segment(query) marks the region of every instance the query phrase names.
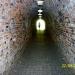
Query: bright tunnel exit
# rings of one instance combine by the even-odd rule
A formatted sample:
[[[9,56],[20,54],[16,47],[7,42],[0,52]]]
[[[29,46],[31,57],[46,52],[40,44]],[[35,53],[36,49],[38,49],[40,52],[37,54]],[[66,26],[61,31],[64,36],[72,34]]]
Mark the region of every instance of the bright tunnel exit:
[[[44,20],[41,18],[39,18],[36,22],[36,30],[40,31],[38,30],[42,31],[45,31],[46,27],[46,23],[45,20]]]

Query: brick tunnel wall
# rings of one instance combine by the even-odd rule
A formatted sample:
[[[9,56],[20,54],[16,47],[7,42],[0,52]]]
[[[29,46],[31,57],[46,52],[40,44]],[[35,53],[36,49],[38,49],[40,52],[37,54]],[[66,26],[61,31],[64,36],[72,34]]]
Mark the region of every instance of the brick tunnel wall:
[[[47,9],[46,10],[50,13],[51,17],[54,17],[54,19],[52,19],[52,24],[49,24],[53,26],[52,27],[53,31],[52,29],[52,34],[54,34],[54,38],[56,42],[57,41],[58,46],[62,49],[62,53],[64,56],[64,60],[68,61],[67,62],[72,64],[73,63],[74,65],[75,61],[75,1],[73,0],[45,0],[45,4],[47,7]],[[58,40],[55,39],[56,37],[57,39]],[[51,14],[52,12],[52,16]]]
[[[14,59],[19,56],[21,54],[21,50],[25,45],[29,39],[31,33],[30,30],[31,30],[30,27],[30,21],[28,20],[29,18],[29,13],[30,9],[28,9],[30,6],[32,2],[32,0],[28,0],[30,2],[27,2],[27,0],[23,0],[24,1],[20,0],[0,0],[0,73],[2,73],[8,69],[13,63],[12,61],[17,59]]]

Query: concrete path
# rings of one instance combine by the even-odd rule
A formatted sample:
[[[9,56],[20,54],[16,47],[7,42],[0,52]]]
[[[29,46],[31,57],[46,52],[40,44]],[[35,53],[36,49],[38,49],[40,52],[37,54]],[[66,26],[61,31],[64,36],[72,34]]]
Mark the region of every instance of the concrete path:
[[[62,68],[62,64],[66,63],[65,62],[63,59],[63,57],[59,52],[59,50],[57,46],[53,43],[49,43],[47,39],[45,40],[44,41],[43,37],[39,37],[39,40],[37,37],[36,39],[32,41],[31,45],[28,46],[30,47],[27,47],[25,51],[21,57],[15,64],[12,68],[9,74],[10,75],[75,75],[75,74],[74,74],[68,69],[64,69]]]

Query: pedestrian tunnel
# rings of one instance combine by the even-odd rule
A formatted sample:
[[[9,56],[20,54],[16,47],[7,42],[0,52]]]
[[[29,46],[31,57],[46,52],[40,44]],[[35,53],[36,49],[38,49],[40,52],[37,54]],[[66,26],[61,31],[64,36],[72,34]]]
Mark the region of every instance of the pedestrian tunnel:
[[[12,74],[14,75],[19,75],[19,74],[18,73],[21,72],[21,73],[20,75],[23,75],[22,72],[25,73],[25,75],[35,75],[39,74],[40,75],[50,75],[50,72],[49,74],[50,69],[51,69],[52,69],[52,73],[51,75],[55,75],[56,72],[57,74],[58,75],[67,75],[67,72],[63,73],[65,72],[60,73],[56,71],[53,74],[53,71],[55,67],[50,68],[50,64],[49,63],[53,63],[54,66],[54,60],[56,60],[55,63],[57,62],[58,64],[62,63],[60,64],[70,63],[68,64],[74,65],[75,63],[75,10],[74,10],[75,5],[75,1],[73,0],[44,0],[44,3],[42,7],[40,5],[38,6],[36,0],[0,0],[0,74],[4,75],[8,74],[11,68],[11,66],[15,64],[15,63],[23,54],[23,52],[25,56],[22,58],[24,63],[25,68],[21,65],[22,68],[16,69],[22,71],[17,71],[17,73],[17,74],[16,73],[12,71],[13,72]],[[38,18],[37,12],[39,8],[43,9],[43,14],[42,19],[38,19]],[[66,62],[64,63],[63,63],[60,61],[62,59]],[[75,70],[75,68],[72,66],[72,70]],[[28,69],[27,66],[28,64],[32,64],[32,65],[28,66]],[[58,46],[59,50],[57,52],[57,48]],[[44,68],[49,68],[48,70],[44,69]],[[57,46],[52,46],[52,44],[56,45]],[[57,60],[58,59],[58,60],[61,63],[58,63]],[[42,32],[44,31],[44,33],[42,36]],[[33,64],[35,65],[35,66],[32,67],[32,66]],[[57,56],[61,58],[59,59],[57,57]],[[30,48],[29,50],[26,48]],[[46,63],[44,62],[48,62],[48,65],[47,63]],[[43,69],[43,71],[41,71],[41,69]],[[39,62],[38,62],[35,61],[41,61]],[[40,63],[41,65],[37,64]],[[45,67],[43,68],[42,68],[43,66]],[[28,71],[29,69],[30,71],[30,72]],[[11,72],[10,74],[8,75],[11,75]],[[74,75],[75,75],[75,73],[73,73]],[[59,55],[61,54],[62,56]],[[37,63],[34,63],[36,64],[33,63],[35,62]],[[18,68],[17,66],[16,68]],[[39,70],[40,67],[40,71]],[[35,73],[34,71],[35,69]],[[36,38],[37,37],[39,38]],[[53,56],[50,56],[51,55]],[[24,61],[25,60],[25,63]],[[19,66],[20,68],[20,65]],[[58,68],[57,69],[58,71]],[[45,70],[47,71],[44,71]]]

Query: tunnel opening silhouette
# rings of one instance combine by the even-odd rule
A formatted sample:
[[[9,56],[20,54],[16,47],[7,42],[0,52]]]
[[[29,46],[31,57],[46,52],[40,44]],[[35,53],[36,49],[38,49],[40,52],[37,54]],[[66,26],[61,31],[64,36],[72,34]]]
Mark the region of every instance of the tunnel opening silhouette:
[[[40,7],[36,5],[36,1],[32,0],[23,0],[21,3],[21,0],[17,1],[18,0],[12,0],[10,3],[8,0],[5,2],[7,2],[1,10],[0,13],[3,16],[1,17],[0,18],[0,24],[1,30],[0,28],[1,33],[0,38],[0,74],[3,75],[75,75],[75,53],[74,55],[75,51],[75,31],[74,13],[71,12],[70,5],[72,5],[73,4],[67,1],[69,0],[65,0],[68,2],[64,3],[64,0],[58,0],[54,2],[52,1],[54,0],[48,1],[50,0],[45,0],[45,4],[40,8],[44,10],[42,18],[44,20],[46,24],[45,23],[42,31],[41,29],[41,25],[38,23],[36,24],[37,21],[39,21],[38,18],[37,11]],[[2,10],[6,9],[5,10],[5,11]],[[70,16],[68,15],[71,14]],[[4,16],[5,14],[5,18]],[[2,7],[2,4],[1,5]],[[10,5],[12,6],[9,6]],[[7,6],[9,7],[6,7]],[[73,9],[73,6],[72,7]],[[3,12],[5,13],[2,13]]]
[[[44,31],[45,29],[46,22],[42,19],[38,19],[36,22],[36,30],[39,31]]]

